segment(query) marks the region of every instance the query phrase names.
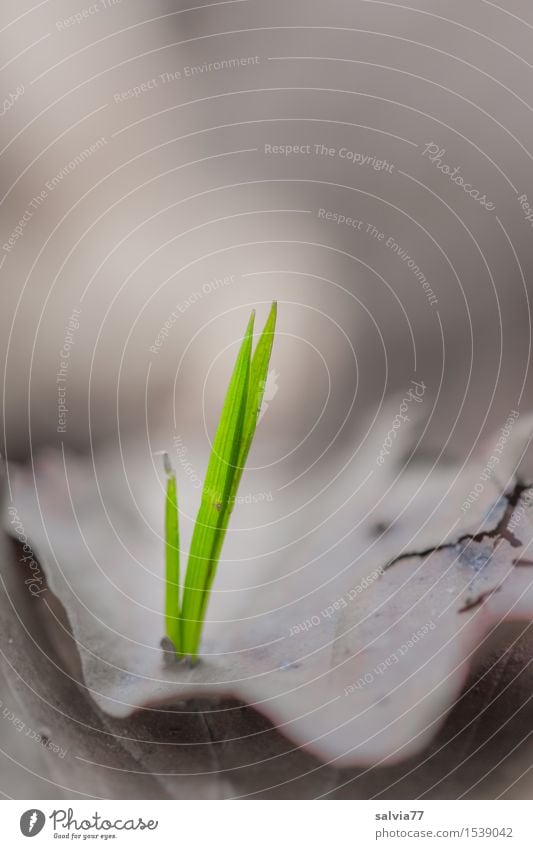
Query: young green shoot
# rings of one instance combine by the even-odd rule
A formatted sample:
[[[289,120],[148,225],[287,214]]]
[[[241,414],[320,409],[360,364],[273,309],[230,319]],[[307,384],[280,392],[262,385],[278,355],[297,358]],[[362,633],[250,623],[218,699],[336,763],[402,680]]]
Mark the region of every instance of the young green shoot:
[[[275,332],[277,306],[274,302],[253,354],[252,349],[255,311],[251,316],[237,357],[224,402],[213,444],[192,537],[183,589],[180,600],[179,534],[176,478],[166,454],[167,491],[165,509],[166,571],[165,624],[167,636],[173,644],[178,657],[188,657],[195,662],[197,658],[211,589],[238,489],[256,429],[265,388]]]
[[[165,625],[167,634],[179,653],[180,630],[179,617],[179,602],[180,556],[176,477],[171,465],[168,455],[165,451],[163,459],[164,466],[167,477],[167,485],[165,509],[165,560],[166,570],[165,577],[166,587],[165,610]]]

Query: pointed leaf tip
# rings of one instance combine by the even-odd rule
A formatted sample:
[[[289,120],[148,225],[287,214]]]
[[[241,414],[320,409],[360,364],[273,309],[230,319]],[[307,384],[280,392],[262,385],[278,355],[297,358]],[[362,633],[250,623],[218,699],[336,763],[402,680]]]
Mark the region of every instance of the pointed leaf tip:
[[[163,454],[163,464],[165,472],[169,477],[173,475],[174,471],[170,460],[168,452],[164,451]]]

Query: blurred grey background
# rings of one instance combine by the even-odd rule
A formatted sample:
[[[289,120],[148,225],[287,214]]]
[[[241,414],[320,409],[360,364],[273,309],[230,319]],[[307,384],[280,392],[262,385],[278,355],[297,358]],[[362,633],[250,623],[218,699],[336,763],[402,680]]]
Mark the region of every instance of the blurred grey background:
[[[6,1],[2,8],[2,72],[1,163],[3,303],[0,338],[4,394],[5,454],[20,458],[42,443],[62,441],[81,448],[126,429],[150,427],[176,415],[180,433],[197,432],[206,407],[208,432],[214,425],[231,359],[251,305],[258,305],[261,321],[272,298],[280,300],[276,415],[264,421],[275,439],[310,456],[330,440],[357,439],[357,422],[391,393],[403,391],[414,376],[428,385],[425,449],[461,456],[529,397],[531,223],[522,196],[533,204],[531,157],[531,25],[525,0],[508,3],[432,1],[409,6],[393,2],[236,1],[195,5],[173,2],[45,2],[34,6]],[[65,338],[70,344],[67,368],[62,368]]]
[[[345,460],[358,450],[372,464],[365,428],[388,400],[404,396],[415,379],[425,385],[424,400],[408,428],[419,457],[463,460],[515,412],[530,412],[531,282],[533,194],[532,10],[527,1],[415,0],[410,4],[385,0],[228,0],[196,4],[166,0],[4,0],[0,14],[0,122],[2,454],[19,462],[48,445],[86,453],[99,448],[102,467],[126,437],[133,436],[127,463],[148,462],[152,448],[171,448],[175,464],[182,447],[200,476],[239,340],[253,306],[261,325],[274,298],[279,301],[279,320],[267,401],[251,463],[270,467],[256,488],[277,492],[296,480],[310,502],[345,468]],[[519,747],[529,733],[529,633],[511,662],[502,654],[494,678],[480,679],[473,694],[454,712],[432,751],[445,754],[425,768],[425,759],[379,776],[324,769],[291,747],[256,714],[245,713],[253,751],[227,746],[221,763],[254,763],[254,734],[268,734],[267,756],[287,750],[287,794],[391,795],[479,793],[531,795],[522,778],[530,769],[530,751]],[[351,471],[298,521],[319,531],[300,556],[311,561],[320,548],[320,569],[342,572],[352,552],[327,560],[326,554],[353,522],[354,479]],[[102,784],[82,765],[84,781],[94,794],[159,795],[159,786]],[[515,681],[514,671],[523,677],[485,724],[478,716],[489,698]],[[215,721],[211,729],[191,730],[191,763],[196,763],[199,736],[224,741],[230,732]],[[283,518],[304,499],[290,491],[267,510]],[[272,780],[261,766],[253,767],[258,793],[271,793]],[[56,795],[64,766],[58,761],[48,793]],[[500,777],[496,769],[515,747],[519,754]],[[69,744],[89,757],[95,738]],[[319,525],[322,513],[329,519],[345,505],[342,522]],[[40,693],[52,684],[39,682],[35,717],[43,712]],[[281,532],[271,533],[266,521],[262,532],[277,547]],[[215,786],[205,796],[242,793]],[[17,795],[29,785],[17,770]],[[451,757],[447,740],[462,729]],[[116,751],[95,754],[113,764]],[[498,728],[498,746],[484,737]],[[66,688],[66,712],[76,697]],[[443,770],[454,775],[440,786]],[[520,703],[520,722],[510,724]],[[204,723],[201,709],[192,722]]]

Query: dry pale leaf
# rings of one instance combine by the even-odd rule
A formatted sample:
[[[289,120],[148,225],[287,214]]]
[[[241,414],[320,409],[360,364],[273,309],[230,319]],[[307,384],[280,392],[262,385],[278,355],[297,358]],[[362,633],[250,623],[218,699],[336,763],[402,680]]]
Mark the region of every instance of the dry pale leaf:
[[[176,662],[160,647],[163,634],[163,543],[161,537],[163,481],[149,447],[136,440],[88,459],[59,453],[44,453],[31,468],[11,470],[12,508],[17,510],[53,591],[65,608],[79,654],[84,682],[97,705],[111,717],[125,718],[141,708],[171,705],[194,698],[234,697],[264,713],[289,739],[338,766],[391,763],[418,752],[434,734],[458,696],[476,652],[488,633],[506,618],[530,619],[533,615],[533,570],[514,561],[526,561],[533,530],[529,490],[519,483],[515,471],[531,431],[531,422],[521,423],[509,437],[506,460],[487,476],[486,465],[495,448],[491,445],[464,467],[398,463],[409,447],[407,435],[397,434],[396,455],[380,466],[376,461],[388,422],[382,419],[370,430],[362,452],[340,458],[334,483],[317,470],[282,488],[276,471],[261,471],[264,499],[247,499],[245,478],[209,609],[200,662],[194,669]],[[199,493],[189,478],[180,487],[185,549]],[[202,446],[189,443],[190,456],[199,457]],[[509,533],[507,527],[519,516],[519,531]]]

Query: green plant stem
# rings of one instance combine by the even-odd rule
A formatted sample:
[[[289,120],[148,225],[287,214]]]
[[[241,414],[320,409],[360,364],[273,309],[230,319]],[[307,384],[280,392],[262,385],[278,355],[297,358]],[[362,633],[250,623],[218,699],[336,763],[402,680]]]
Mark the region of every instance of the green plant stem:
[[[217,562],[215,557],[220,535],[225,535],[227,510],[234,476],[236,471],[248,392],[253,328],[255,313],[252,313],[236,362],[227,393],[214,441],[201,499],[201,504],[193,530],[182,603],[182,651],[194,661],[197,657],[208,597],[214,576]]]
[[[167,483],[165,509],[165,548],[166,570],[165,622],[167,635],[174,645],[177,654],[180,654],[180,589],[179,585],[180,573],[179,526],[178,513],[176,476],[171,466],[167,453],[164,457],[165,470],[167,475]]]
[[[277,303],[273,302],[268,318],[251,360],[249,384],[246,403],[242,433],[235,470],[233,478],[225,516],[223,518],[223,532],[219,534],[216,540],[213,556],[216,563],[219,559],[230,517],[234,507],[238,490],[255,432],[265,389],[275,330],[277,315]]]
[[[167,473],[167,491],[165,515],[166,545],[166,584],[165,619],[167,634],[174,645],[178,657],[188,656],[193,663],[197,658],[210,592],[239,486],[255,432],[265,389],[277,318],[277,306],[274,302],[252,357],[254,316],[252,312],[235,364],[226,395],[210,456],[199,508],[192,537],[181,603],[179,581],[179,540],[176,480],[167,455],[165,455],[165,469]]]

